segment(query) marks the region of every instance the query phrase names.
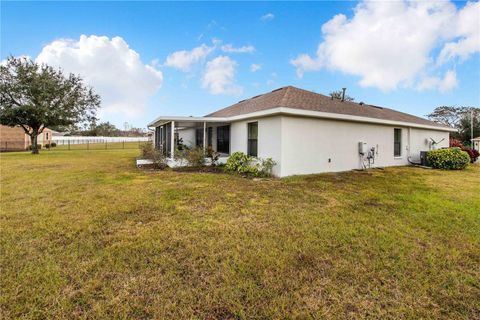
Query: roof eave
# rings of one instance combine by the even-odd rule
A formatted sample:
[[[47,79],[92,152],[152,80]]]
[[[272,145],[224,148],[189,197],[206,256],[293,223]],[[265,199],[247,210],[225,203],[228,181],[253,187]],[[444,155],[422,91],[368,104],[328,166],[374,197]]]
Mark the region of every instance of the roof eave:
[[[306,117],[327,119],[341,121],[345,121],[367,123],[398,126],[416,128],[435,130],[440,131],[455,132],[458,130],[449,127],[421,124],[410,122],[398,121],[375,118],[366,117],[344,114],[323,112],[284,107],[275,107],[269,109],[228,117],[199,117],[163,116],[159,117],[149,124],[148,127],[157,126],[171,121],[194,122],[231,122],[245,120],[249,119],[283,114],[286,115]]]
[[[223,122],[228,121],[227,118],[223,117],[206,117],[174,116],[160,116],[148,124],[147,127],[155,127],[172,121],[181,122]]]
[[[456,132],[457,130],[453,128],[440,126],[420,124],[409,122],[398,121],[374,118],[357,116],[345,114],[323,112],[292,108],[284,107],[276,107],[273,108],[256,112],[244,114],[236,116],[228,117],[228,121],[238,121],[252,118],[270,116],[280,114],[306,117],[319,118],[343,121],[359,122],[368,123],[388,125],[393,125],[416,128],[428,129],[441,131]]]

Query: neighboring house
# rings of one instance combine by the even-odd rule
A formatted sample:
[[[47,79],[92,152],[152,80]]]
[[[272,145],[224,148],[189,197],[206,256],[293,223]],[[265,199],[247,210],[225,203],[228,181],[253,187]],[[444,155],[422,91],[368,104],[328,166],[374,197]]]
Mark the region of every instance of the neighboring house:
[[[233,105],[202,117],[161,116],[150,123],[149,127],[155,128],[155,145],[165,153],[167,157],[173,158],[175,147],[181,140],[186,145],[209,146],[226,156],[237,151],[263,158],[271,157],[277,162],[272,172],[277,176],[282,177],[291,175],[343,171],[368,167],[400,166],[409,164],[409,160],[420,162],[420,152],[449,146],[449,133],[456,130],[425,119],[390,109],[371,105],[344,101],[294,87],[289,86],[241,101]]]
[[[475,137],[477,138],[472,139],[472,143],[473,149],[475,149],[480,152],[480,137]]]
[[[3,151],[26,150],[31,145],[30,137],[26,134],[22,127],[18,126],[12,127],[0,125],[0,149]],[[51,143],[52,137],[52,130],[45,128],[42,133],[38,135],[37,144],[43,146],[48,143]]]

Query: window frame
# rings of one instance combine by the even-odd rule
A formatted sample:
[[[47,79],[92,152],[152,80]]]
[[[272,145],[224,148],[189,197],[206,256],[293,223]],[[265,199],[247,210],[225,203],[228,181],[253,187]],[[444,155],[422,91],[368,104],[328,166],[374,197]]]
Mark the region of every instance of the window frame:
[[[403,130],[400,128],[394,128],[393,139],[393,148],[394,158],[401,158],[403,155],[402,149],[403,145]],[[400,153],[397,153],[397,143],[398,145],[398,152]],[[400,141],[397,141],[397,137],[400,138],[398,140]],[[399,133],[398,136],[397,136],[397,132]]]
[[[198,147],[203,147],[203,128],[195,128],[195,146]]]
[[[258,157],[258,121],[253,121],[255,122],[251,122],[247,123],[247,155],[254,157]],[[251,137],[251,130],[249,129],[256,127],[255,137]]]
[[[231,130],[230,125],[224,125],[222,126],[217,126],[217,138],[216,136],[217,143],[217,147],[216,145],[217,152],[222,153],[230,154],[230,134]]]

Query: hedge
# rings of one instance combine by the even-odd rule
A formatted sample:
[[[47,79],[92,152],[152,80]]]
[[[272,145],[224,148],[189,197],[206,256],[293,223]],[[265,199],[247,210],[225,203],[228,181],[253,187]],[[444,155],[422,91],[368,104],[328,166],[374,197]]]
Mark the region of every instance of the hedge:
[[[428,153],[427,158],[430,163],[433,167],[438,169],[453,170],[462,170],[466,168],[470,162],[470,157],[467,152],[462,151],[458,148],[447,148],[445,149],[433,150]]]

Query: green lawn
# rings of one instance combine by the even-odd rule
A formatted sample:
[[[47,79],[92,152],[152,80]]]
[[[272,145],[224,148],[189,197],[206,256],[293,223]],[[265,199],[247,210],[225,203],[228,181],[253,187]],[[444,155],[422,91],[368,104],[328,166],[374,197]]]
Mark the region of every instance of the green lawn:
[[[353,172],[257,181],[229,175],[142,171],[135,168],[134,159],[139,150],[66,151],[54,150],[35,156],[25,153],[1,153],[0,319],[160,319],[307,318],[358,319],[480,319],[480,165],[470,166],[469,170],[452,172],[411,168],[391,168],[366,172]]]

